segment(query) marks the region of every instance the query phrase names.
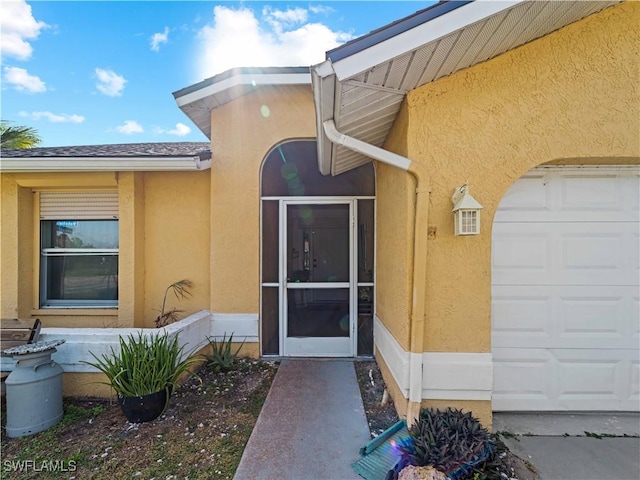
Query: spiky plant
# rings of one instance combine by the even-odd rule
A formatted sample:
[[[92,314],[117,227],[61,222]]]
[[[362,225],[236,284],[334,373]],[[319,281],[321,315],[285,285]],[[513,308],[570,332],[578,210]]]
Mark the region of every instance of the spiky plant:
[[[167,297],[170,291],[173,291],[177,299],[181,300],[192,296],[190,289],[193,289],[193,282],[187,279],[182,279],[171,284],[167,287],[164,293],[160,315],[156,318],[155,323],[156,327],[160,328],[179,320],[179,314],[184,312],[174,307],[169,310],[166,310]]]
[[[395,469],[389,472],[388,479],[395,479],[401,470],[407,465],[424,466],[432,466],[454,480],[473,478],[473,473],[480,473],[482,464],[492,457],[495,447],[488,432],[470,412],[464,413],[460,410],[449,408],[443,411],[430,409],[423,409],[418,420],[410,429],[410,440],[398,446],[401,459]]]
[[[244,339],[235,350],[232,349],[233,343],[233,332],[227,340],[225,333],[221,341],[211,337],[207,337],[212,353],[205,355],[207,362],[216,372],[221,373],[231,370],[236,360],[241,349],[244,344]]]
[[[146,336],[140,331],[136,337],[132,333],[126,337],[119,336],[120,349],[116,351],[112,346],[109,354],[104,354],[98,357],[93,352],[89,352],[95,361],[81,361],[95,368],[107,376],[108,382],[99,382],[110,386],[120,397],[136,397],[151,394],[165,389],[174,390],[184,374],[193,374],[190,369],[199,363],[199,359],[184,352],[184,347],[179,345],[177,336],[169,338],[168,334]]]

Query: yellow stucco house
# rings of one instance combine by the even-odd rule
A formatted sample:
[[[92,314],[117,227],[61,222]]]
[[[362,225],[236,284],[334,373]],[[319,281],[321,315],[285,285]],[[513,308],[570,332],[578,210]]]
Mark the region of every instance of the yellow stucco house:
[[[94,375],[77,358],[123,328],[151,328],[166,285],[183,277],[195,283],[193,298],[180,304],[189,317],[167,328],[195,342],[228,332],[246,340],[245,351],[253,356],[376,356],[400,414],[413,417],[421,406],[453,406],[471,410],[490,425],[492,410],[640,411],[639,307],[640,239],[640,4],[635,2],[444,1],[327,52],[326,61],[310,67],[234,69],[173,93],[178,106],[212,142],[208,144],[84,147],[10,152],[2,157],[1,317],[39,317],[46,337],[65,336],[69,342],[57,352],[65,370],[65,393],[101,393],[86,381]],[[83,280],[65,272],[63,262],[87,272]],[[479,209],[452,211],[467,201]]]

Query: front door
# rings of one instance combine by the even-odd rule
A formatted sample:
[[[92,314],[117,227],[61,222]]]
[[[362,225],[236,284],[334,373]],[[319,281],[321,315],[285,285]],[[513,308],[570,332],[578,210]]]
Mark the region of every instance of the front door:
[[[283,201],[283,231],[284,246],[282,287],[284,312],[281,328],[285,356],[354,356],[354,324],[355,312],[353,299],[355,294],[354,281],[354,234],[353,229],[354,201],[328,201]]]

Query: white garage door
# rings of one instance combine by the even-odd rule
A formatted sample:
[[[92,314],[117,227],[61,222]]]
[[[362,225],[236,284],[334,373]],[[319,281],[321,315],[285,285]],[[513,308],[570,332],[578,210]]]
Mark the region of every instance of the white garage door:
[[[636,167],[550,167],[535,169],[516,182],[502,200],[494,220],[492,258],[492,337],[494,368],[493,409],[497,411],[577,411],[581,410],[640,411],[640,281],[640,169]]]

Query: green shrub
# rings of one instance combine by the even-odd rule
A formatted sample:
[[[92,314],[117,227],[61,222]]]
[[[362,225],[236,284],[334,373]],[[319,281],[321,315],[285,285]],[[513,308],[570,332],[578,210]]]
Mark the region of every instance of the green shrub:
[[[221,341],[216,340],[215,338],[207,337],[212,353],[205,355],[207,362],[215,371],[220,373],[231,370],[237,359],[240,350],[244,344],[244,340],[236,350],[234,351],[232,347],[233,339],[233,332],[227,340],[225,333]]]
[[[178,381],[199,360],[195,357],[183,354],[184,347],[180,347],[176,335],[170,340],[168,334],[144,336],[141,331],[136,338],[132,333],[127,338],[119,337],[120,345],[120,352],[116,353],[112,346],[110,355],[103,354],[100,358],[90,352],[95,361],[91,362],[87,361],[82,362],[96,368],[107,376],[109,382],[101,382],[112,387],[118,396],[127,397],[136,397],[151,394],[166,389],[170,391],[176,387]]]
[[[411,439],[397,446],[401,459],[397,466],[387,474],[387,479],[396,479],[398,474],[407,465],[423,466],[432,466],[454,480],[473,478],[474,473],[481,472],[480,466],[491,458],[495,447],[488,432],[471,413],[464,413],[460,410],[449,408],[443,411],[430,409],[423,409],[418,420],[409,430]]]

